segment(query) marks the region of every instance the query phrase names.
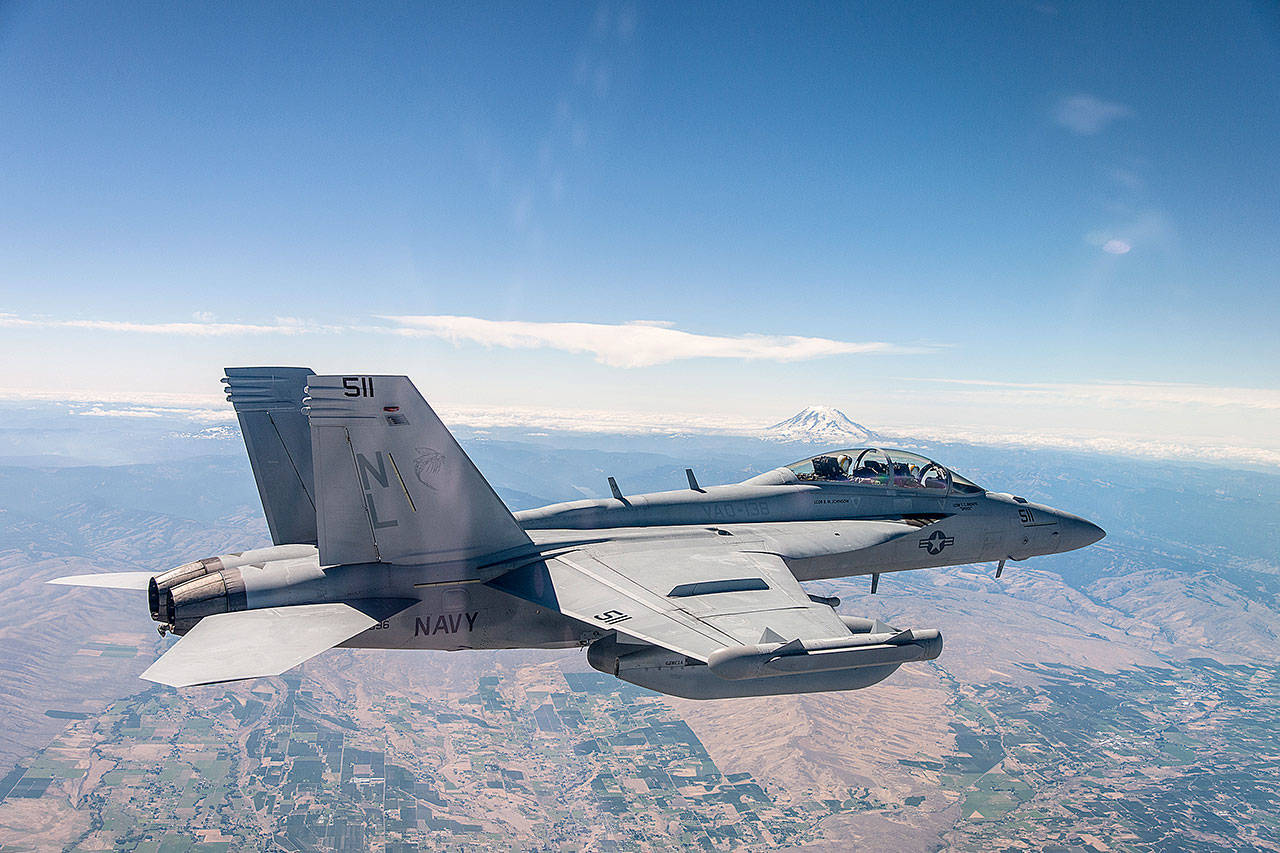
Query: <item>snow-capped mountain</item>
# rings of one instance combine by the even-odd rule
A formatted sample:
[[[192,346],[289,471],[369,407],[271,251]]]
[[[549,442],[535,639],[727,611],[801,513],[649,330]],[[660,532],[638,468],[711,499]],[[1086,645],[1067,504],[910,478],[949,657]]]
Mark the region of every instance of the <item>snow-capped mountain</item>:
[[[177,432],[169,434],[171,438],[223,441],[240,441],[242,437],[239,428],[233,425],[217,425],[191,432]]]
[[[874,431],[853,421],[842,412],[830,406],[809,406],[790,418],[767,428],[764,432],[765,437],[772,440],[793,443],[800,442],[813,444],[855,446],[872,443],[882,438]]]

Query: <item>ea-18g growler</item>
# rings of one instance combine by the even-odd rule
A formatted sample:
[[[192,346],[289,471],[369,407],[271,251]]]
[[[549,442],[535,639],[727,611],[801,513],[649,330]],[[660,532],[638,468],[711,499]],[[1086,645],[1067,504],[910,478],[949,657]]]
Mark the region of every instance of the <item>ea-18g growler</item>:
[[[687,489],[625,496],[610,477],[612,496],[511,513],[408,379],[402,376],[319,376],[305,368],[228,368],[224,382],[240,423],[274,546],[196,560],[157,574],[137,572],[59,578],[56,583],[145,590],[152,618],[180,639],[141,677],[177,687],[276,675],[334,646],[391,649],[585,648],[592,667],[638,685],[678,696],[703,699],[856,689],[882,681],[904,663],[935,659],[943,647],[938,630],[900,629],[837,612],[838,600],[807,594],[800,582],[867,575],[873,592],[882,573],[1053,554],[1087,546],[1105,535],[1097,525],[1065,512],[985,490],[935,461],[894,449],[860,448],[821,454],[732,485],[701,485],[689,469]]]

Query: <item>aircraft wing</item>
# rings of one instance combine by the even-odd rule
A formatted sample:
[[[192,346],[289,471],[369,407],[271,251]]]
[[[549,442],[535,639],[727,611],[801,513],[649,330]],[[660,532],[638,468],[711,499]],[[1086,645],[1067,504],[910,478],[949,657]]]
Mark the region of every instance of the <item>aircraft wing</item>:
[[[830,606],[812,601],[778,555],[749,550],[749,543],[735,542],[729,547],[718,538],[695,545],[666,546],[652,541],[642,548],[620,541],[589,546],[517,570],[491,582],[496,587],[604,630],[609,630],[704,661],[716,650],[747,645],[849,637],[850,631]]]
[[[320,603],[239,611],[206,616],[140,676],[144,679],[177,687],[277,675],[377,624],[379,620],[346,603]]]

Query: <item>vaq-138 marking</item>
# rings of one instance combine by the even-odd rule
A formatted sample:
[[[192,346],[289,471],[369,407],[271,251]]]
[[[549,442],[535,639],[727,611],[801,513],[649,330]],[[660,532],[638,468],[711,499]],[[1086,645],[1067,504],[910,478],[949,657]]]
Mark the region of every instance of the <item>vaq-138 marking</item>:
[[[1078,516],[984,489],[936,462],[899,449],[859,448],[824,453],[732,485],[702,486],[689,469],[687,489],[626,496],[610,477],[610,498],[568,502],[512,514],[409,380],[402,376],[319,376],[304,368],[227,368],[227,394],[238,416],[274,546],[200,559],[158,574],[132,572],[59,578],[54,583],[146,591],[150,612],[162,631],[181,637],[142,677],[178,687],[276,675],[332,647],[457,650],[585,647],[592,667],[638,685],[678,696],[703,699],[856,689],[878,683],[906,662],[935,659],[943,642],[937,629],[902,629],[836,612],[839,600],[806,594],[802,581],[869,575],[873,593],[883,573],[987,561],[1019,560],[1081,548],[1103,538],[1103,530]]]

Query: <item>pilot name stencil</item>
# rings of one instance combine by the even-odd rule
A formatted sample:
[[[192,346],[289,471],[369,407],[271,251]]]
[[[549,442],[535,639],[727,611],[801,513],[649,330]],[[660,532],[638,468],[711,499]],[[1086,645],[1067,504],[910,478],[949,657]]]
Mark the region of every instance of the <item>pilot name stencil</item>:
[[[941,530],[936,530],[928,537],[919,540],[919,548],[926,549],[930,555],[940,555],[945,548],[954,544],[954,537],[948,536]]]
[[[421,617],[415,618],[414,636],[427,635],[433,635],[439,633],[448,633],[452,634],[460,632],[465,624],[465,631],[471,632],[478,617],[478,611],[464,613],[440,614],[433,619],[429,614],[425,620]]]

